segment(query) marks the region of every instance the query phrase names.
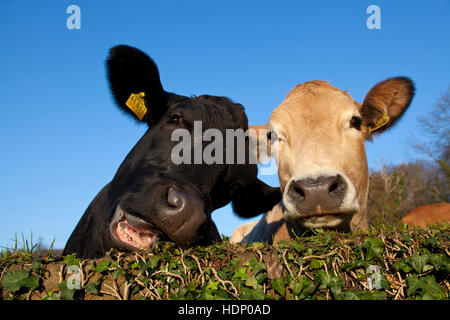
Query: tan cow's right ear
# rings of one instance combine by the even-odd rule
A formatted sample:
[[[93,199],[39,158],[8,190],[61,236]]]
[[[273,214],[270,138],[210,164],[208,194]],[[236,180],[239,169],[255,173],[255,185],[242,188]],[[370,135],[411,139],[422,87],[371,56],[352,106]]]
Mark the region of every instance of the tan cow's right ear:
[[[271,156],[271,144],[270,140],[268,136],[267,124],[263,125],[253,125],[255,126],[250,125],[248,129],[249,129],[250,147],[252,153],[256,159],[258,163],[262,163],[265,158]]]

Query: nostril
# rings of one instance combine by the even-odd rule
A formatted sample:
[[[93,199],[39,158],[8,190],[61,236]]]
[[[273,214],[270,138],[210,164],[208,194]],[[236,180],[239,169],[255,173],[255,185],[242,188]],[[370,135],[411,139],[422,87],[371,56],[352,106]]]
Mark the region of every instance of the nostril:
[[[329,189],[330,194],[331,193],[337,190],[339,186],[339,182],[337,181],[333,183],[332,183]]]
[[[295,192],[295,194],[303,198],[307,197],[306,196],[305,191],[300,181],[295,181],[293,184],[293,189]]]
[[[333,179],[329,181],[328,186],[329,184],[328,190],[329,194],[333,195],[338,196],[342,195],[345,191],[345,186],[346,186],[345,182],[340,175],[335,176],[337,177],[333,177]]]
[[[168,191],[167,198],[167,203],[172,207],[177,208],[181,207],[183,202],[182,198],[180,194],[175,188],[171,187],[170,187]]]
[[[294,189],[296,193],[303,197],[305,197],[305,194],[303,190],[300,186],[296,185],[294,185]]]

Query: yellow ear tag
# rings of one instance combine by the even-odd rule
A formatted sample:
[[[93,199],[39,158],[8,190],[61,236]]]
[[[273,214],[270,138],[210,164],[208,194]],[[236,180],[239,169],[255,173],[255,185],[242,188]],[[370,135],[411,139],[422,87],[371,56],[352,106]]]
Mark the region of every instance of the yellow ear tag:
[[[141,121],[146,114],[147,112],[147,109],[145,105],[145,99],[144,101],[145,93],[141,92],[137,94],[132,93],[128,99],[126,103],[126,104]]]
[[[382,117],[379,119],[375,125],[375,127],[370,129],[370,133],[371,132],[375,131],[387,124],[390,118],[390,117],[384,112]]]

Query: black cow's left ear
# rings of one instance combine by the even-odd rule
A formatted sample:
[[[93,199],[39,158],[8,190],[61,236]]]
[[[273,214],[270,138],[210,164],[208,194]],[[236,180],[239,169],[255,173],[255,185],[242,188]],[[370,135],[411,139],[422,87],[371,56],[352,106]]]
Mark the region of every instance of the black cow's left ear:
[[[415,89],[414,84],[409,78],[403,77],[396,77],[388,79],[377,84],[368,92],[361,107],[360,112],[363,118],[363,123],[366,128],[366,137],[370,139],[373,135],[381,133],[394,125],[398,119],[402,116],[409,106],[414,96]]]
[[[107,75],[111,91],[115,101],[122,110],[133,117],[136,121],[151,124],[157,122],[166,111],[167,107],[166,94],[161,84],[158,68],[152,59],[147,55],[138,49],[124,45],[119,45],[110,49],[109,55],[106,61]]]

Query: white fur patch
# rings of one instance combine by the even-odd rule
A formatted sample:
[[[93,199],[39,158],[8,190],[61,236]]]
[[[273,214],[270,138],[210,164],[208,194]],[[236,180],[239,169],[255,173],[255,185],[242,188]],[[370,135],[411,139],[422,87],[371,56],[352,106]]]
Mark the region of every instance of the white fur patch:
[[[341,224],[344,220],[342,216],[330,215],[326,215],[328,216],[321,216],[313,217],[302,219],[301,220],[302,225],[307,228],[331,228],[336,227]]]

